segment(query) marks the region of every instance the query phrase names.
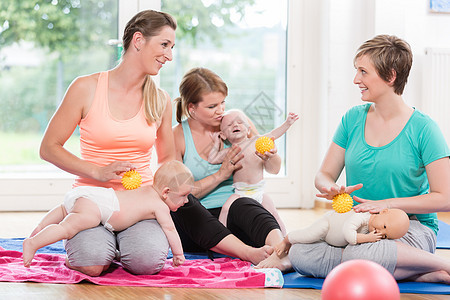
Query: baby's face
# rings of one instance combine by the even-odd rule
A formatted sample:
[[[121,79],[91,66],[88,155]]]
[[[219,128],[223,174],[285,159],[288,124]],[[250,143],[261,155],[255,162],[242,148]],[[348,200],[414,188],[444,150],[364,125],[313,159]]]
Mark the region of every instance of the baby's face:
[[[375,229],[377,233],[381,233],[383,239],[390,238],[391,238],[390,232],[396,229],[392,228],[392,223],[390,220],[390,215],[386,210],[385,212],[384,210],[377,214],[374,214],[369,225],[369,231],[371,232]]]
[[[245,116],[241,113],[237,111],[233,111],[228,113],[224,115],[222,119],[220,128],[222,133],[225,137],[227,139],[231,142],[242,139],[247,137],[249,133],[249,125]]]
[[[193,187],[190,185],[184,184],[180,186],[179,185],[178,189],[179,190],[169,191],[167,200],[166,202],[170,210],[175,212],[178,208],[182,206],[188,202],[188,196],[191,192]]]

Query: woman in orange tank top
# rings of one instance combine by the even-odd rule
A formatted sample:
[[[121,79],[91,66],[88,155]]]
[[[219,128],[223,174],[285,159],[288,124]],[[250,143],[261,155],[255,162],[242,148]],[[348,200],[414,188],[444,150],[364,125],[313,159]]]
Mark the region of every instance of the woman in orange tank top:
[[[85,185],[111,187],[117,190],[122,188],[120,181],[122,173],[131,169],[137,169],[143,177],[143,184],[152,184],[153,176],[149,167],[152,150],[155,145],[159,164],[175,159],[174,141],[171,126],[172,111],[170,99],[167,93],[158,88],[150,76],[156,75],[165,63],[172,60],[172,49],[175,43],[176,21],[168,14],[149,10],[137,13],[127,24],[123,36],[123,45],[124,51],[122,59],[116,67],[108,71],[79,77],[71,83],[60,106],[52,118],[42,140],[40,154],[43,159],[72,174],[77,176],[74,186],[81,186]],[[66,243],[67,258],[66,262],[67,266],[92,276],[97,276],[108,268],[113,259],[118,259],[126,269],[135,274],[153,274],[159,272],[163,266],[168,252],[168,242],[158,223],[153,220],[144,220],[117,234],[108,232],[101,226],[83,231]],[[81,157],[77,157],[65,149],[64,145],[78,124],[80,128]]]

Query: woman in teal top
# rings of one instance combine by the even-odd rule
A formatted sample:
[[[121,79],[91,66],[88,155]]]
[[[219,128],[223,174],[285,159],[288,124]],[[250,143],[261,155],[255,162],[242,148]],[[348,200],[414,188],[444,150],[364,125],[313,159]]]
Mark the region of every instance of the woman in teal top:
[[[366,104],[350,109],[343,118],[333,138],[333,142],[345,150],[345,166],[347,185],[351,186],[363,183],[364,187],[353,192],[354,199],[360,198],[374,200],[383,200],[387,203],[381,205],[393,205],[386,199],[412,197],[429,193],[429,184],[426,170],[426,166],[434,161],[447,156],[449,152],[443,136],[437,124],[429,117],[415,109],[401,132],[390,143],[378,147],[368,144],[364,137],[366,120],[372,104]],[[431,228],[437,235],[438,225],[436,213],[416,213],[415,215],[421,223]],[[362,209],[362,206],[356,208]],[[379,208],[374,212],[378,212]]]
[[[218,219],[221,208],[228,198],[233,194],[232,177],[233,171],[242,167],[239,161],[243,158],[239,146],[233,146],[225,158],[223,163],[218,165],[209,164],[207,160],[213,142],[212,134],[220,130],[220,123],[225,107],[225,101],[228,91],[227,86],[218,75],[205,68],[194,68],[185,74],[180,85],[180,98],[176,99],[176,116],[179,124],[173,128],[177,159],[186,164],[193,174],[195,179],[195,184],[192,194],[188,196],[189,202],[172,214],[173,219],[183,244],[184,250],[189,252],[210,250],[229,255],[257,264],[268,257],[273,251],[273,246],[282,241],[283,237],[279,225],[273,216],[254,199],[243,197],[236,200],[229,209],[226,228]],[[278,260],[279,264],[285,263],[289,265],[288,259],[282,261]]]
[[[330,246],[323,242],[309,245],[303,244],[294,244],[289,253],[289,258],[295,270],[300,273],[323,278],[339,263],[352,259],[369,259],[382,265],[399,280],[404,279],[420,281],[450,283],[450,262],[443,260],[434,254],[436,246],[436,234],[438,230],[436,212],[450,210],[450,167],[449,158],[450,152],[441,131],[433,120],[419,111],[407,105],[401,96],[412,65],[412,53],[408,44],[395,36],[379,35],[365,42],[358,50],[354,61],[356,72],[354,83],[360,88],[363,102],[370,102],[350,109],[343,117],[318,173],[315,180],[316,187],[320,193],[316,195],[330,200],[338,193],[352,193],[356,202],[354,208],[355,212],[366,212],[377,213],[386,208],[400,208],[410,215],[410,227],[408,233],[400,240],[382,240],[378,242],[338,248]],[[338,186],[336,182],[345,166],[347,186]]]

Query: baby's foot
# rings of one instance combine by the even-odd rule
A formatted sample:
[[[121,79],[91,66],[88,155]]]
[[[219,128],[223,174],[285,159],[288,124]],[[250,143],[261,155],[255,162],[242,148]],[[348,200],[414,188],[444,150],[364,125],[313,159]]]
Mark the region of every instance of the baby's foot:
[[[23,263],[25,267],[29,268],[34,257],[36,251],[32,246],[32,242],[30,238],[26,238],[23,243]]]
[[[286,253],[280,256],[278,256],[276,252],[273,252],[272,255],[267,258],[259,263],[256,267],[257,268],[277,268],[281,271],[284,272],[288,271],[292,269],[292,265]]]

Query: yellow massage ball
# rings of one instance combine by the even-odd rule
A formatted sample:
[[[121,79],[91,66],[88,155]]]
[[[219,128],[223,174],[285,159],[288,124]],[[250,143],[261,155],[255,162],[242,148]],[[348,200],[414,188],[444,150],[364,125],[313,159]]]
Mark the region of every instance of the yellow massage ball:
[[[270,138],[266,136],[261,136],[256,140],[255,145],[256,150],[260,153],[263,154],[267,151],[268,152],[274,148],[274,141]]]
[[[353,201],[352,197],[349,194],[345,193],[344,193],[336,195],[333,199],[332,208],[338,213],[345,213],[351,210],[353,206]]]
[[[138,188],[141,185],[142,181],[141,175],[136,171],[135,170],[131,170],[124,173],[121,182],[125,189],[130,190]]]

